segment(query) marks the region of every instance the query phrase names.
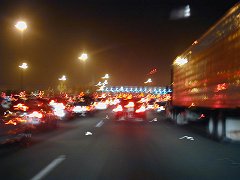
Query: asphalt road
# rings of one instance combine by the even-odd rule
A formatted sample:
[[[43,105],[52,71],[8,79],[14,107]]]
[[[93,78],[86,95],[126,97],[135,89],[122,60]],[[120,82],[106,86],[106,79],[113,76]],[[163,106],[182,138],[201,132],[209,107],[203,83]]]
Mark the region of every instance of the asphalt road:
[[[148,113],[148,122],[116,122],[112,121],[110,113],[106,117],[107,112],[101,112],[92,117],[79,118],[69,122],[61,123],[59,128],[55,131],[36,134],[33,137],[33,143],[28,147],[22,147],[18,145],[10,145],[0,149],[0,179],[59,179],[122,179],[191,179],[212,179],[240,179],[240,145],[231,143],[220,143],[207,138],[200,133],[193,131],[188,128],[179,127],[170,122],[165,120],[163,116],[157,115],[153,113]]]

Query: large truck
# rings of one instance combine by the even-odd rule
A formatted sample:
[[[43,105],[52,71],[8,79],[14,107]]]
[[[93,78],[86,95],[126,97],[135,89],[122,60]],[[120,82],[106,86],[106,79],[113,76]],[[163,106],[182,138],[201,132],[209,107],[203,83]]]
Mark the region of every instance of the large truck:
[[[227,139],[240,140],[240,3],[237,3],[215,24],[201,37],[197,40],[185,51],[177,57],[174,60],[172,67],[172,100],[166,114],[179,125],[187,124],[193,121],[197,122],[204,121],[206,122],[206,131],[210,136],[220,140]]]

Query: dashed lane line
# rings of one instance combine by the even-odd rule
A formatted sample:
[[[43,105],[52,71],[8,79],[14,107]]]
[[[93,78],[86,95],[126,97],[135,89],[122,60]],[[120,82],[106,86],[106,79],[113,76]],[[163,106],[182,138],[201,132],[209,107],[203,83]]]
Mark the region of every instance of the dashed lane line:
[[[101,121],[97,123],[95,127],[101,127],[104,123],[104,121],[102,119]]]
[[[42,179],[48,174],[57,166],[63,161],[67,158],[66,157],[65,155],[61,155],[54,160],[47,166],[43,169],[37,174],[32,178],[30,179],[33,180],[40,180]]]

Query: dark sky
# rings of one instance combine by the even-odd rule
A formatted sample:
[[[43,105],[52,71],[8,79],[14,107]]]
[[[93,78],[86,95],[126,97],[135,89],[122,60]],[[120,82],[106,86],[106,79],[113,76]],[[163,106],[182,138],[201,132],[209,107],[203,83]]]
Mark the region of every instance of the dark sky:
[[[29,68],[24,75],[24,81],[27,86],[33,88],[41,88],[54,87],[57,85],[59,77],[64,74],[68,77],[68,86],[76,86],[97,83],[101,76],[108,72],[111,76],[110,83],[113,85],[144,85],[143,82],[148,78],[147,74],[152,68],[157,68],[157,73],[152,77],[155,85],[162,86],[166,85],[170,83],[170,66],[174,58],[192,44],[192,42],[198,38],[231,7],[239,0],[119,0],[83,0],[31,0],[27,1],[15,0],[0,0],[0,78],[0,87],[11,88],[18,88],[20,81],[20,72],[18,65],[25,60],[29,64]],[[189,5],[191,9],[191,17],[186,19],[170,19],[170,14],[173,9]],[[14,27],[16,21],[21,19],[25,20],[28,24],[28,28],[24,33],[22,40],[21,35]],[[84,63],[79,61],[78,58],[82,51],[86,51],[89,55],[88,61]]]

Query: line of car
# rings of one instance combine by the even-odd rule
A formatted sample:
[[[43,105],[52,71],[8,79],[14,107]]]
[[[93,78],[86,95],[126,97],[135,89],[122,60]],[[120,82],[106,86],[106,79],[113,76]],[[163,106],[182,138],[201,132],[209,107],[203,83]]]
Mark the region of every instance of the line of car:
[[[92,98],[86,96],[72,100],[69,98],[56,97],[54,98],[20,98],[8,100],[9,102],[8,106],[0,106],[1,111],[0,116],[0,144],[7,144],[13,142],[29,142],[31,139],[33,133],[36,132],[56,129],[58,126],[60,121],[68,121],[74,119],[75,117],[82,116],[93,115],[95,111],[94,102]]]
[[[110,96],[105,97],[97,96],[98,97],[83,95],[85,96],[69,97],[35,98],[12,98],[9,104],[5,105],[2,100],[0,119],[0,144],[5,144],[11,142],[19,141],[24,143],[30,141],[33,133],[36,131],[43,131],[55,129],[57,128],[60,121],[68,121],[78,117],[94,116],[95,112],[101,110],[111,109],[115,121],[138,119],[146,121],[146,112],[150,110],[154,110],[158,112],[164,111],[165,102],[159,102],[153,99],[139,98],[118,98]]]
[[[147,111],[154,110],[152,111],[160,112],[165,111],[165,106],[166,102],[159,102],[155,100],[157,99],[149,99],[151,100],[144,98],[132,98],[128,99],[121,99],[116,105],[114,109],[113,108],[114,118],[115,121],[128,120],[136,120],[147,121]]]

